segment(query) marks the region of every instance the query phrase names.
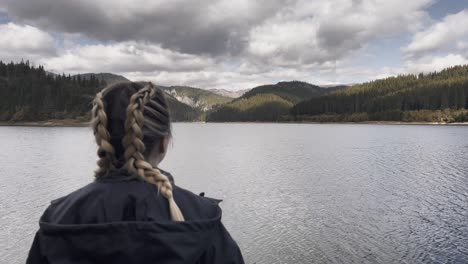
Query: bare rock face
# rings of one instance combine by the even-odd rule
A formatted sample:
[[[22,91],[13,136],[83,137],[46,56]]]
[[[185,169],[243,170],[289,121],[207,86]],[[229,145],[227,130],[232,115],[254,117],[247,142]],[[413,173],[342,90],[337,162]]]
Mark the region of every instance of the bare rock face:
[[[241,96],[245,93],[251,89],[247,89],[232,91],[224,89],[211,89],[208,91],[210,91],[217,94],[228,97],[233,98],[237,98]]]
[[[168,94],[175,98],[178,101],[185,104],[204,112],[211,110],[214,108],[229,102],[234,98],[218,94],[212,91],[198,88],[183,86],[172,86],[168,87],[164,86],[158,86]]]

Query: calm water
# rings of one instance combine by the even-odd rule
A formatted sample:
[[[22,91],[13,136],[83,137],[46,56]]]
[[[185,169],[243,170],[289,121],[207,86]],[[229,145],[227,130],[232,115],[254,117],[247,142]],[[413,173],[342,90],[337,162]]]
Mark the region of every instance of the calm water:
[[[468,127],[429,126],[263,124],[175,124],[173,146],[161,167],[173,173],[176,183],[197,193],[203,191],[209,196],[223,199],[224,223],[238,242],[248,263],[468,263]],[[50,200],[61,196],[91,181],[95,162],[95,146],[90,128],[0,127],[0,263],[23,263],[37,227],[37,220]]]

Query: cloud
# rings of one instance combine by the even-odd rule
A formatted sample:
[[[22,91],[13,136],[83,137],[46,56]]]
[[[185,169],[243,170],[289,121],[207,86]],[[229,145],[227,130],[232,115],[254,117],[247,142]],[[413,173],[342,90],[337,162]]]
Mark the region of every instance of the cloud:
[[[217,55],[223,53],[235,53],[242,50],[249,28],[272,14],[287,1],[273,0],[262,0],[258,1],[240,0],[235,2],[228,0],[200,0],[195,3],[189,0],[157,1],[135,0],[84,0],[78,1],[58,0],[5,0],[7,9],[10,16],[17,21],[34,25],[49,30],[71,33],[81,33],[93,38],[103,41],[148,41],[161,44],[165,48],[169,48],[184,53]]]
[[[281,66],[288,65],[295,66],[305,64],[322,63],[342,59],[365,46],[371,40],[413,31],[423,26],[429,19],[427,14],[423,9],[433,2],[426,0],[406,1],[402,0],[390,1],[377,0],[373,1],[352,1],[346,0],[324,1],[304,1],[296,1],[290,8],[284,9],[272,18],[253,28],[250,33],[250,40],[247,53],[260,60],[272,64]],[[404,6],[404,11],[400,8]]]
[[[77,47],[64,51],[56,57],[42,59],[41,62],[48,68],[54,71],[64,71],[69,73],[92,72],[110,72],[119,73],[140,72],[145,73],[159,71],[199,71],[206,67],[213,65],[213,60],[209,58],[189,54],[185,54],[162,48],[158,45],[133,41],[105,45],[103,44],[76,46]]]
[[[430,72],[439,71],[445,68],[456,65],[461,65],[468,64],[468,58],[460,54],[456,54],[450,53],[451,54],[436,56],[427,56],[419,58],[412,60],[407,60],[405,63],[405,67],[408,72],[416,73],[423,72]]]
[[[0,58],[5,61],[11,61],[9,60],[17,61],[22,59],[27,60],[36,60],[43,57],[48,57],[54,55],[56,52],[54,40],[52,36],[48,33],[31,26],[22,26],[11,23],[0,24]]]
[[[377,0],[344,0],[322,1],[296,0],[262,0],[258,1],[240,0],[203,0],[195,2],[188,0],[158,1],[130,0],[86,0],[78,1],[56,0],[5,0],[9,16],[20,23],[27,23],[46,30],[70,33],[78,33],[102,41],[147,41],[160,44],[164,48],[190,54],[227,55],[237,55],[245,51],[260,58],[275,55],[279,55],[274,62],[280,64],[320,62],[332,59],[337,59],[363,46],[371,39],[385,35],[403,32],[418,27],[427,15],[422,9],[430,4],[432,0],[395,1]]]
[[[443,20],[434,24],[430,27],[414,34],[412,41],[403,49],[409,56],[421,56],[428,53],[438,51],[442,49],[452,47],[459,41],[464,38],[468,38],[468,16],[468,11],[466,9],[455,14],[446,16]]]
[[[406,71],[414,73],[423,72],[431,72],[441,70],[444,68],[456,65],[468,64],[468,28],[464,25],[468,25],[468,10],[466,9],[457,13],[447,15],[442,19],[431,24],[425,28],[418,31],[414,34],[409,44],[402,48],[405,55],[404,67]]]

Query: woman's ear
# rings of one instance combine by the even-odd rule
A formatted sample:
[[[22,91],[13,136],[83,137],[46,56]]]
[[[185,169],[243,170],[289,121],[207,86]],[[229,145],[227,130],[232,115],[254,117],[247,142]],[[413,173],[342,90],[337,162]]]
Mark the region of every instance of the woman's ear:
[[[159,146],[159,154],[161,155],[165,155],[166,151],[167,152],[169,141],[169,137],[163,137],[160,139]]]
[[[170,139],[169,137],[164,137],[160,139],[158,146],[153,148],[153,149],[147,158],[149,160],[147,160],[152,166],[157,167],[158,165],[165,157]]]

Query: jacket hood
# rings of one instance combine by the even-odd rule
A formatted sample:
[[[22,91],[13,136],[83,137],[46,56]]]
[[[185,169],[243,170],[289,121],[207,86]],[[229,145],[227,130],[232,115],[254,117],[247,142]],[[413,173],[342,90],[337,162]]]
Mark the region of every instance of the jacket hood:
[[[170,263],[196,263],[211,244],[221,223],[221,213],[218,209],[218,214],[209,219],[204,220],[181,222],[121,222],[86,224],[57,224],[48,222],[43,216],[40,222],[40,241],[42,254],[47,256],[51,263]]]

